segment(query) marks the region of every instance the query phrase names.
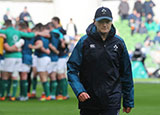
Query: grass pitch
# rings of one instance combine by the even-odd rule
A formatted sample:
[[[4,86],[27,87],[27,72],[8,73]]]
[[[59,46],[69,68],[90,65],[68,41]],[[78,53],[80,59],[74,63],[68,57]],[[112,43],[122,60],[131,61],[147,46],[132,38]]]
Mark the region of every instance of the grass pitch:
[[[4,101],[0,101],[0,115],[79,115],[79,110],[77,109],[78,107],[77,100],[70,87],[69,88],[69,92],[70,98],[69,100],[59,101],[49,101],[41,102],[37,100],[39,99],[30,99],[29,101],[23,102],[17,101],[13,102],[7,101],[9,100]],[[160,115],[160,84],[146,84],[142,83],[144,84],[135,84],[135,107],[132,111],[131,113],[127,114],[123,113],[121,109],[120,115]],[[42,89],[41,85],[39,84],[37,89],[38,93],[38,96],[40,96]]]

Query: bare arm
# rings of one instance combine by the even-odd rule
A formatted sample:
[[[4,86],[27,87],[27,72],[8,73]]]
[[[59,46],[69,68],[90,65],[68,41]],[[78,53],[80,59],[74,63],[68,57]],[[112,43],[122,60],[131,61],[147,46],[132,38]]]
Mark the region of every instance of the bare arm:
[[[45,38],[50,38],[51,36],[50,37],[50,32],[47,30],[45,30],[41,32],[35,32],[35,36],[39,35],[40,36],[47,37]]]
[[[49,47],[52,51],[58,55],[59,53],[59,51],[55,48],[57,47],[54,47],[50,42]]]
[[[43,47],[43,42],[41,40],[37,40],[39,41],[36,41],[35,45],[33,45],[29,44],[29,48],[34,49],[39,49]]]
[[[50,50],[48,48],[46,49],[43,47],[39,48],[41,49],[41,51],[47,54],[50,54]]]
[[[4,34],[0,34],[0,37],[5,38],[6,38],[6,35]]]
[[[8,43],[4,43],[4,47],[5,51],[10,52],[18,52],[19,51],[20,53],[21,49],[18,49],[15,45],[11,46],[8,45]]]
[[[65,48],[65,42],[62,38],[61,40],[61,47],[64,48]]]

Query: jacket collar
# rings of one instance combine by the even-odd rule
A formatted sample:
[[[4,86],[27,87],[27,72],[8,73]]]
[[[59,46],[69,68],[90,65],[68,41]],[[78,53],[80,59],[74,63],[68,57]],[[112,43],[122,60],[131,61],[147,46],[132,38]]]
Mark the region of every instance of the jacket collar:
[[[97,29],[95,25],[94,24],[93,22],[92,24],[90,24],[86,30],[87,35],[92,38],[98,40],[102,40],[101,36],[100,35],[97,31]],[[106,41],[109,40],[114,37],[114,36],[116,32],[116,30],[114,26],[113,27],[113,23],[111,29],[112,30],[110,30],[108,35]]]

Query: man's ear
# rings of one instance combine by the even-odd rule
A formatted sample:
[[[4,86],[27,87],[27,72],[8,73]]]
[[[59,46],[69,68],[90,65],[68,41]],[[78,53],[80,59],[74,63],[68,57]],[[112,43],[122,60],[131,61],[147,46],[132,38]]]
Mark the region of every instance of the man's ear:
[[[96,25],[96,22],[95,19],[93,23]]]
[[[94,25],[96,21],[95,22],[95,18],[93,21]]]

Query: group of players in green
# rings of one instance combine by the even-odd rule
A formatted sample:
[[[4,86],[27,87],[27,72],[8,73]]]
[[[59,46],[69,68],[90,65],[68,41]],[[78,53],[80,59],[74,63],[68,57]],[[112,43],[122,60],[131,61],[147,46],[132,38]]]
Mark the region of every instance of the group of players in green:
[[[13,28],[11,20],[6,20],[3,29],[0,29],[0,39],[4,39],[3,46],[0,46],[1,50],[4,49],[4,53],[0,53],[0,101],[4,101],[8,96],[11,101],[19,100],[21,101],[25,101],[31,98],[36,97],[37,75],[39,76],[43,87],[43,92],[40,98],[41,101],[50,100],[65,100],[69,98],[67,89],[68,87],[68,83],[66,77],[66,64],[68,57],[68,49],[67,44],[65,41],[64,36],[66,33],[60,24],[60,19],[57,17],[53,17],[51,22],[44,25],[40,23],[36,24],[33,29],[29,29],[27,21],[22,21],[18,23],[18,28]],[[32,80],[32,93],[28,93],[28,85],[27,78],[31,68],[32,68],[33,77]],[[16,98],[16,94],[18,85],[18,77],[20,76],[19,84],[20,88],[20,93],[18,98]],[[10,94],[10,88],[12,85],[12,94]],[[15,73],[20,73],[18,76]]]

